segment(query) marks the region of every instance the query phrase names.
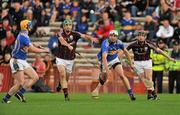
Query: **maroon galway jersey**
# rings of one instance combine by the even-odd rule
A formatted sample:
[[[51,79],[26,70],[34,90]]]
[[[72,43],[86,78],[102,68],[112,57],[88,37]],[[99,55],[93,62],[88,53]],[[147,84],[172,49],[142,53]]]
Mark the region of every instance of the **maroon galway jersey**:
[[[144,41],[146,42],[141,43],[137,41],[134,41],[134,42],[130,44],[127,48],[127,50],[128,50],[132,49],[134,56],[134,61],[140,61],[149,60],[150,58],[150,54],[152,48],[153,50],[153,47],[157,48],[157,46],[153,44],[153,43],[149,41]]]
[[[73,46],[73,50],[71,52],[71,49],[70,51],[68,47],[63,45],[58,41],[58,52],[56,53],[56,57],[67,60],[74,60],[75,58],[75,53],[77,42],[81,37],[79,33],[73,31],[68,35],[64,32],[60,33],[64,40],[72,46]]]

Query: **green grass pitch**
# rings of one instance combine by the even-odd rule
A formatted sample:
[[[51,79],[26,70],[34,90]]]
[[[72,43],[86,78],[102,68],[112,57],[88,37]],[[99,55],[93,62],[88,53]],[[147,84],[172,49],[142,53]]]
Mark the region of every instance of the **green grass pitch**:
[[[23,103],[19,102],[14,96],[11,100],[13,102],[9,104],[4,104],[0,103],[0,115],[180,115],[180,95],[172,94],[165,94],[159,95],[161,99],[156,101],[150,101],[146,100],[146,95],[136,95],[137,99],[135,102],[131,102],[128,97],[127,94],[102,94],[98,100],[93,100],[90,95],[91,94],[72,94],[70,95],[71,99],[69,102],[65,102],[63,98],[63,94],[59,93],[26,93],[25,95],[27,99],[28,103]],[[2,98],[5,94],[1,93],[0,92],[0,96],[1,100]]]

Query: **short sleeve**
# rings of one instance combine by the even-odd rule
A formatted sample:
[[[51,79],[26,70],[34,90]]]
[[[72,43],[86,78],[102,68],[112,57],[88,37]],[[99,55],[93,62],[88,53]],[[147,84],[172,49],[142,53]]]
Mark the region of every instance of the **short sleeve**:
[[[128,50],[132,49],[132,44],[128,45],[126,49]]]
[[[124,44],[122,43],[120,44],[119,45],[119,49],[125,50],[124,49]]]
[[[31,45],[31,41],[30,41],[29,37],[24,37],[21,39],[24,45],[26,46],[30,46]]]
[[[107,53],[108,51],[108,45],[107,40],[105,40],[102,42],[101,51],[102,49],[102,53]]]
[[[77,32],[74,31],[74,35],[77,42],[81,37],[81,35]]]
[[[122,41],[120,40],[117,41],[117,46],[118,50],[121,50],[119,49],[124,50],[124,45]]]

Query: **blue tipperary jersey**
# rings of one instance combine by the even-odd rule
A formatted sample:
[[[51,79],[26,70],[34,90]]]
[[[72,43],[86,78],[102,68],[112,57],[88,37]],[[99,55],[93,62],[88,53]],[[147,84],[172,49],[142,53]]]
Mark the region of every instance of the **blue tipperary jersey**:
[[[117,51],[120,50],[124,50],[124,43],[123,45],[122,41],[118,40],[114,43],[110,43],[108,39],[105,39],[102,43],[101,50],[98,54],[97,57],[98,55],[98,60],[101,61],[102,61],[102,55],[103,53],[107,53],[107,61],[109,62],[118,57],[118,55]]]
[[[30,44],[30,39],[28,35],[28,32],[24,31],[20,31],[20,33],[19,33],[15,42],[14,48],[12,52],[12,57],[16,59],[19,59],[26,60],[27,56],[28,48],[29,47],[31,43]]]

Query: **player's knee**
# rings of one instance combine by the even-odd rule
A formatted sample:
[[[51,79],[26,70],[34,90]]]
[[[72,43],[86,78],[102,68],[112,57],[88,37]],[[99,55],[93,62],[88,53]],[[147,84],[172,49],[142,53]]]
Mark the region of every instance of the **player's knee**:
[[[38,75],[34,75],[33,80],[34,81],[38,81],[39,80],[39,76]]]
[[[20,88],[21,87],[24,85],[25,81],[23,80],[19,80],[18,82],[17,80],[17,84]]]
[[[65,77],[66,73],[65,70],[61,69],[59,71],[61,77]]]

